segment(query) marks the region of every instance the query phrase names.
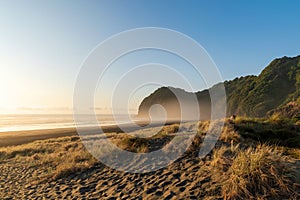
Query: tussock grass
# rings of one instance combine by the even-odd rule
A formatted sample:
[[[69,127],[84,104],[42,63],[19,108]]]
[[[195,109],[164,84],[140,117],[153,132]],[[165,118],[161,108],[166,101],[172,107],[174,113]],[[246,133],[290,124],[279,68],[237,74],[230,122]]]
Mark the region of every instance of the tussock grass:
[[[179,128],[179,124],[173,124],[171,125],[165,126],[156,134],[151,138],[163,138],[169,136],[170,134],[174,134],[178,132],[180,127]]]
[[[207,134],[209,128],[210,122],[208,121],[199,121],[198,124],[197,133],[204,136],[205,135]]]
[[[243,139],[241,135],[239,134],[238,133],[234,128],[227,125],[227,126],[224,127],[222,131],[220,136],[220,140],[226,143],[238,143],[242,141],[243,141]]]
[[[150,148],[158,143],[162,147],[164,146],[163,145],[169,142],[175,135],[179,130],[179,124],[171,124],[173,125],[169,125],[165,126],[155,134],[149,137],[143,136],[145,137],[140,138],[138,133],[136,136],[132,136],[125,134],[121,134],[115,135],[113,139],[111,141],[120,148],[131,152],[140,153],[145,153],[149,152],[153,150],[157,150],[157,148]],[[148,130],[150,133],[154,131],[155,133],[156,129],[151,129],[150,131]],[[142,131],[140,134],[143,135]]]
[[[210,189],[215,191],[220,191],[224,199],[280,199],[293,196],[297,196],[295,181],[295,172],[291,164],[282,153],[275,148],[265,145],[259,145],[254,148],[252,147],[246,149],[242,149],[237,145],[233,145],[229,148],[224,146],[214,151],[212,158],[207,170],[210,172],[213,184]]]
[[[296,159],[300,160],[300,149],[298,148],[282,147],[282,146],[277,148],[283,153],[281,154],[291,157],[292,159]]]
[[[271,123],[271,124],[279,126],[282,125],[290,125],[294,123],[293,119],[290,119],[286,117],[284,117],[278,113],[274,113],[274,114],[270,116],[267,120],[267,122]]]
[[[199,148],[200,150],[200,145],[201,145],[203,141],[202,134],[201,136],[198,132],[193,139],[189,147],[188,148],[186,153],[193,153],[191,154],[196,153],[198,156]]]
[[[53,148],[48,147],[38,142],[34,142],[36,143],[32,143],[24,145],[9,147],[4,148],[0,148],[0,161],[1,161],[18,157],[24,157],[31,156],[35,154],[40,154],[51,153],[53,152]]]
[[[126,150],[132,152],[145,153],[149,151],[149,140],[145,138],[131,137],[130,136],[123,138],[118,144],[117,142],[117,146],[124,150]]]
[[[8,161],[10,162],[23,163],[32,167],[36,167],[38,169],[44,169],[44,173],[39,175],[35,178],[41,181],[45,180],[62,178],[94,166],[97,162],[87,151],[79,139],[79,137],[64,137],[54,139],[44,140],[22,145],[3,148],[0,148],[0,152],[1,162]]]

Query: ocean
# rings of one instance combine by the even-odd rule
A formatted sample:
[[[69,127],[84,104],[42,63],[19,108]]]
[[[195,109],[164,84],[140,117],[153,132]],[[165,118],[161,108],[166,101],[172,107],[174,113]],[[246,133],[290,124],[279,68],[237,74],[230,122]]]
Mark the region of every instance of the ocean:
[[[29,130],[55,129],[58,128],[70,128],[75,127],[74,119],[72,114],[64,114],[58,115],[50,114],[52,115],[40,114],[10,114],[6,115],[0,115],[0,132],[20,131]],[[127,118],[123,115],[118,115],[118,122],[117,124],[112,115],[96,115],[100,125],[108,125],[123,124],[130,123]],[[94,125],[88,121],[83,124],[78,125],[81,127],[88,127]],[[131,116],[134,121],[136,121],[136,116]],[[87,119],[90,116],[86,116]]]

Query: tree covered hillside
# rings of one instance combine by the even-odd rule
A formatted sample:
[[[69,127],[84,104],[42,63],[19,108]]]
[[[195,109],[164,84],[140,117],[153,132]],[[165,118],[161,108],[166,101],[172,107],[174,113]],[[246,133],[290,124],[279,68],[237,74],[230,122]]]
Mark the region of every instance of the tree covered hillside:
[[[237,78],[236,79],[224,82],[227,98],[227,115],[231,115],[233,114],[251,117],[263,117],[269,112],[275,109],[283,106],[292,101],[297,100],[300,96],[300,56],[291,58],[285,57],[273,60],[258,76],[249,76]],[[176,97],[172,93],[173,88],[162,87],[158,89],[153,93],[144,99],[140,105],[139,110],[139,116],[144,116],[149,110],[152,105],[157,104],[164,106],[167,112],[172,114],[172,116],[176,115],[180,115],[180,112],[174,112],[174,102],[176,102]],[[209,94],[209,90],[204,90],[196,93],[199,102],[200,110],[205,113],[202,118],[207,118],[210,112],[209,109],[211,105]],[[183,96],[188,96],[192,94],[177,88]]]

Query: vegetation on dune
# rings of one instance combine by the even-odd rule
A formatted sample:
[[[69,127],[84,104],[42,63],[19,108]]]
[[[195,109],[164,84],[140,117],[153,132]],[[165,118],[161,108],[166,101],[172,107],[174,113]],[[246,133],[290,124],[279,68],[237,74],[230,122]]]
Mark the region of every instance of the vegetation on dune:
[[[234,121],[234,127],[243,138],[247,138],[252,139],[259,142],[277,145],[288,147],[296,148],[300,148],[299,137],[300,139],[300,126],[292,121],[286,118],[281,118],[277,116],[272,117],[267,119],[260,118],[262,119],[251,119],[247,118],[239,117]]]
[[[298,98],[297,101],[293,101],[279,107],[268,112],[267,115],[268,116],[271,118],[275,118],[291,120],[296,123],[300,123],[300,98]]]
[[[121,140],[121,142],[116,145],[118,146],[122,149],[132,152],[144,153],[149,152],[149,139],[134,137],[132,137],[128,136]]]
[[[173,139],[175,132],[176,134],[179,130],[179,124],[174,124],[172,125],[164,126],[158,133],[150,137],[143,138],[139,137],[131,136],[124,134],[122,136],[118,135],[115,135],[115,141],[113,138],[112,142],[122,149],[132,152],[139,153],[145,153],[157,150],[165,145],[170,141]],[[121,139],[117,139],[121,137],[123,138]],[[158,148],[152,148],[156,146]]]
[[[44,173],[37,176],[35,181],[42,181],[52,179],[54,180],[60,178],[68,176],[80,171],[85,170],[93,166],[97,163],[95,159],[88,153],[81,142],[79,137],[64,137],[62,138],[44,140],[22,145],[2,148],[0,148],[0,162],[11,162],[22,163],[30,166],[39,168],[43,169]]]
[[[225,119],[225,125],[219,139],[215,147],[202,161],[203,162],[198,171],[199,176],[203,177],[203,182],[199,186],[201,191],[205,191],[205,197],[216,199],[288,199],[286,198],[296,199],[300,198],[299,193],[299,171],[297,175],[295,159],[300,159],[300,143],[299,126],[292,120],[283,119],[277,116],[272,118],[265,119],[261,118],[248,118],[238,117],[235,119]],[[33,181],[58,180],[56,179],[65,178],[89,169],[100,164],[86,151],[79,137],[66,137],[40,141],[18,146],[0,148],[0,163],[18,163],[42,169],[43,173],[37,174],[33,177]],[[141,138],[128,135],[123,133],[119,134],[108,134],[109,138],[114,143],[121,148],[130,151],[144,153],[156,150],[161,148],[167,143],[177,134],[186,134],[187,129],[181,129],[178,123],[164,127],[155,135],[149,137]],[[198,153],[204,138],[208,133],[209,127],[212,122],[208,121],[199,121],[196,127],[197,133],[192,142],[188,150],[183,156],[183,158],[192,159],[198,159]],[[187,127],[192,125],[187,123]]]
[[[294,159],[300,159],[300,143],[296,144],[295,146],[291,147],[290,141],[297,141],[300,133],[294,129],[295,124],[291,121],[284,120],[278,123],[279,119],[245,118],[239,117],[234,120],[227,120],[220,138],[221,144],[217,145],[209,159],[206,166],[203,170],[203,175],[206,175],[208,180],[211,180],[207,184],[207,189],[210,195],[216,198],[229,199],[299,199],[299,181],[296,175],[300,173],[296,171]],[[249,138],[249,130],[253,134]],[[269,135],[264,135],[266,130]]]
[[[300,159],[300,148],[298,127],[293,121],[274,117],[269,119],[257,118],[248,118],[238,117],[234,120],[227,119],[218,143],[212,153],[207,156],[201,174],[208,182],[202,186],[207,192],[207,197],[227,199],[270,199],[299,198],[299,185],[297,183],[297,173],[295,169],[294,159]],[[185,156],[197,156],[204,137],[207,136],[210,123],[209,121],[200,121],[198,124],[198,131],[192,143]],[[151,140],[158,136],[154,136],[150,138],[133,138],[124,140],[127,150],[129,146],[134,147],[136,153],[139,145],[144,146],[145,144],[149,145]],[[176,134],[176,128],[170,126],[164,128],[159,135],[159,139],[167,139],[171,135]]]
[[[294,184],[295,179],[295,172],[291,163],[277,150],[272,147],[264,145],[259,145],[255,147],[250,147],[246,149],[241,149],[238,144],[237,146],[232,145],[231,147],[226,147],[224,146],[216,150],[215,148],[211,161],[207,167],[206,171],[214,184],[213,183],[209,189],[211,193],[216,193],[220,192],[222,197],[225,199],[280,199],[288,197],[299,197],[297,193],[297,185]]]

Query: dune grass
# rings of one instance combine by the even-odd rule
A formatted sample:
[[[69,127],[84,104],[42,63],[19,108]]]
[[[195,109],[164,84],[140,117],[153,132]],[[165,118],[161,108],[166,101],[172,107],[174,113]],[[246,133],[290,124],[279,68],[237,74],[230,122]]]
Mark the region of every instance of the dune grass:
[[[64,137],[60,138],[38,141],[27,144],[16,146],[0,148],[0,154],[1,158],[0,162],[21,163],[31,167],[35,167],[41,169],[43,169],[44,173],[40,174],[36,177],[36,180],[58,179],[67,176],[94,166],[97,162],[86,150],[81,142],[79,137]]]
[[[225,199],[283,199],[287,197],[299,197],[297,193],[296,177],[296,173],[291,162],[290,163],[287,157],[283,156],[282,152],[273,147],[265,145],[259,145],[255,147],[250,147],[246,149],[241,149],[238,145],[234,145],[230,147],[224,146],[218,149],[215,149],[211,160],[206,170],[211,178],[211,182],[213,183],[210,188],[213,192],[220,192],[222,197]]]
[[[115,140],[112,140],[113,143],[122,149],[125,150],[132,152],[139,153],[145,153],[149,152],[153,150],[157,150],[158,149],[153,149],[152,150],[151,145],[153,146],[154,143],[160,143],[163,148],[163,145],[169,142],[179,130],[179,124],[173,124],[171,125],[165,126],[155,134],[149,137],[142,138],[140,137],[130,136],[126,134],[123,134],[115,135]],[[156,130],[152,128],[152,129],[150,127],[150,133],[151,131],[156,131]]]

